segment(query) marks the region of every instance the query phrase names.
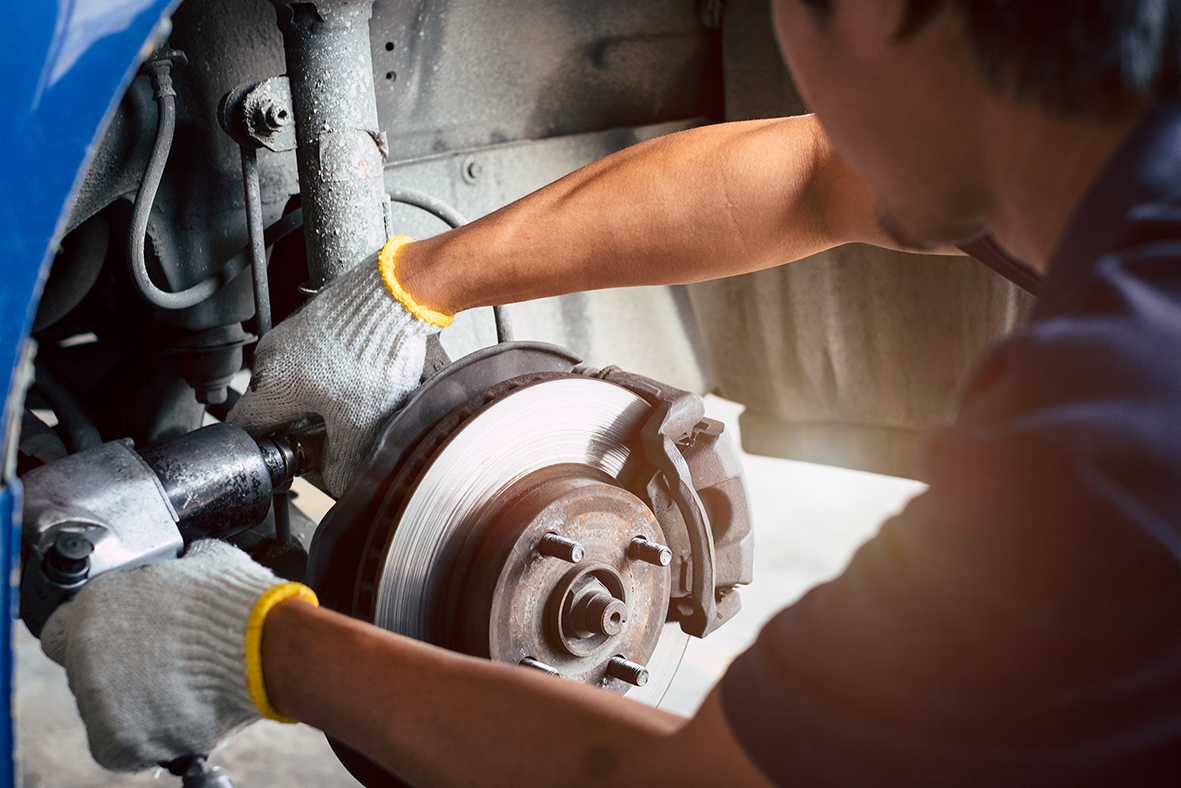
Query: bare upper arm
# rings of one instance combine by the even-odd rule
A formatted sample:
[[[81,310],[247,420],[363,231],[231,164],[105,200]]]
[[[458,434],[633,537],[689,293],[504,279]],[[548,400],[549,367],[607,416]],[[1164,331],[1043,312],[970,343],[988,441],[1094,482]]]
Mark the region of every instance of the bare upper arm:
[[[772,788],[772,784],[752,762],[734,736],[725,718],[720,701],[720,688],[715,686],[695,716],[667,741],[664,757],[658,759],[665,764],[679,764],[673,771],[684,772],[676,784],[683,786],[715,786],[724,785],[730,788]]]

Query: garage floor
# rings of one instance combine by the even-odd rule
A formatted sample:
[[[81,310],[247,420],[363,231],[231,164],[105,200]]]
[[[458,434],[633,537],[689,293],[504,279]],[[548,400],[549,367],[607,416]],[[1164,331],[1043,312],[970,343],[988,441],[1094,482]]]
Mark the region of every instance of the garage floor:
[[[755,511],[756,567],[754,583],[742,591],[743,611],[707,640],[691,640],[680,669],[662,705],[676,712],[691,714],[732,658],[752,641],[763,621],[814,585],[838,573],[858,546],[873,534],[881,522],[924,488],[917,482],[763,457],[744,457]],[[24,788],[113,788],[117,786],[179,787],[179,780],[166,774],[121,775],[103,771],[89,757],[84,731],[67,686],[64,671],[45,657],[36,642],[18,622],[16,688],[18,748]],[[211,759],[228,770],[237,788],[332,788],[358,785],[337,762],[320,733],[304,725],[290,726],[264,721],[245,730]],[[741,406],[709,396],[707,411],[736,431]],[[301,494],[298,504],[312,516],[322,515],[325,498],[312,491]]]

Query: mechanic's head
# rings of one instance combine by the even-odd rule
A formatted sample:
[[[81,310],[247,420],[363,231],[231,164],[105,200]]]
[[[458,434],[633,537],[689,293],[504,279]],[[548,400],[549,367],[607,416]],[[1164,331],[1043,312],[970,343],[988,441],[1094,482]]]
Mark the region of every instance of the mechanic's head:
[[[899,240],[918,247],[961,242],[988,228],[1003,233],[1005,206],[998,205],[998,182],[1015,177],[1035,177],[1042,157],[1031,152],[1036,145],[1069,157],[1077,147],[1079,157],[1092,139],[1130,126],[1154,97],[1177,92],[1181,76],[1181,3],[1176,0],[774,0],[775,22],[779,43],[803,97],[827,131],[839,156],[872,188],[882,205],[884,227]],[[1037,257],[1045,250],[1013,249]]]

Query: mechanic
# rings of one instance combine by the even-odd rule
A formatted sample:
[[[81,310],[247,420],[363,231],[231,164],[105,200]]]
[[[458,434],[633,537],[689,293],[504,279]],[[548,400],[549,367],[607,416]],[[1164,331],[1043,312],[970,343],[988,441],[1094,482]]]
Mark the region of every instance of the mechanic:
[[[99,763],[130,771],[210,747],[259,715],[302,720],[355,747],[414,785],[1175,785],[1181,782],[1181,364],[1181,59],[1181,2],[1159,0],[775,0],[775,26],[784,55],[814,116],[711,126],[652,141],[609,157],[465,228],[410,245],[396,239],[267,336],[258,349],[255,378],[233,418],[256,432],[310,410],[326,416],[330,450],[322,483],[339,494],[377,427],[417,383],[425,337],[459,310],[599,287],[690,282],[771,267],[850,240],[939,252],[988,236],[1045,275],[1033,320],[987,353],[969,380],[956,421],[930,435],[922,456],[930,487],[861,549],[846,572],[774,617],[690,720],[530,670],[451,653],[315,607],[309,590],[279,580],[225,543],[198,542],[184,559],[101,576],[51,618],[42,640],[47,654],[65,665]]]

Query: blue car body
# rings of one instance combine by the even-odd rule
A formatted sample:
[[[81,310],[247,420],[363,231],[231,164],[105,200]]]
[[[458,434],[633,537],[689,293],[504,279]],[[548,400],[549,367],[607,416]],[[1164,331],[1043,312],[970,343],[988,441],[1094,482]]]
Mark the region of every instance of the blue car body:
[[[53,2],[22,2],[6,10],[7,23],[0,48],[0,71],[7,85],[0,94],[0,144],[5,164],[0,170],[0,243],[4,256],[0,294],[0,367],[8,372],[3,414],[4,474],[0,486],[0,562],[10,567],[9,582],[0,586],[10,616],[0,618],[0,692],[9,704],[0,718],[0,788],[14,785],[14,734],[12,713],[12,634],[16,605],[15,571],[19,547],[20,490],[11,459],[19,431],[29,350],[26,346],[31,321],[73,197],[98,140],[145,51],[168,32],[168,16],[179,0],[59,0]]]

